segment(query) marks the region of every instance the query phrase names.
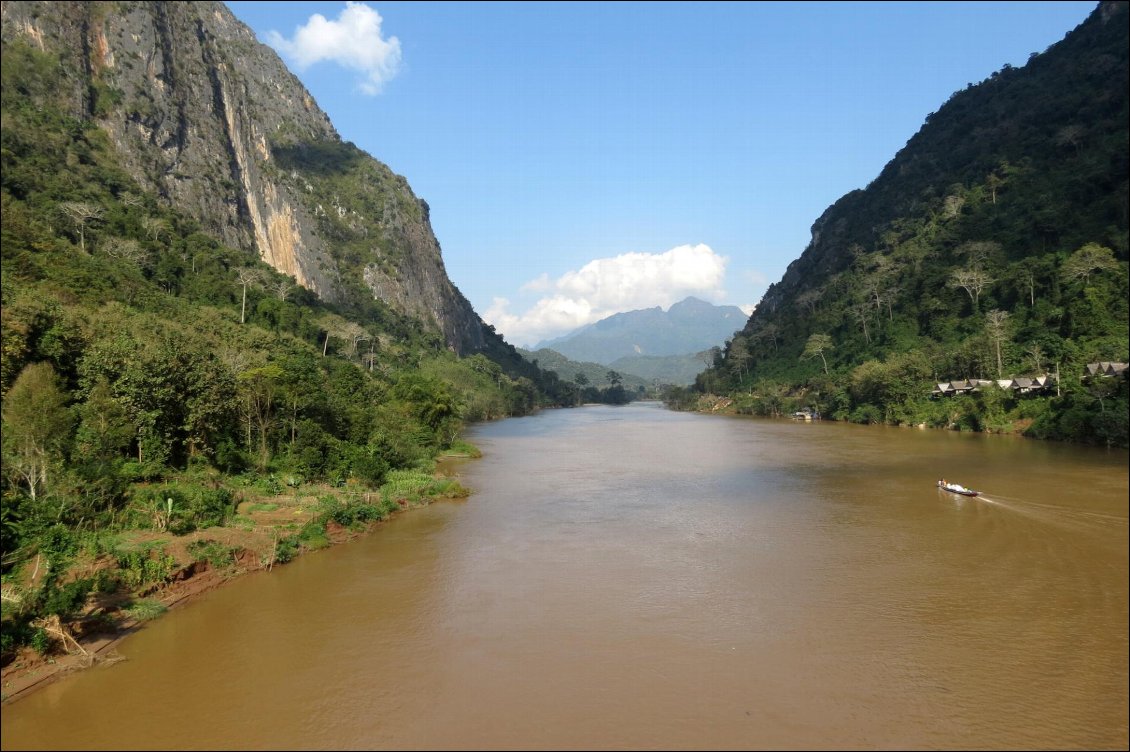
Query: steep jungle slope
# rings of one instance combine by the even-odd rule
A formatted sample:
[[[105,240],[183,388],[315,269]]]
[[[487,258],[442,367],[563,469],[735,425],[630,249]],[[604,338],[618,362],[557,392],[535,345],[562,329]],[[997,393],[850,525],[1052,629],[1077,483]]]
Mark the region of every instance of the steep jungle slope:
[[[447,278],[422,204],[401,177],[338,138],[297,82],[219,3],[38,3],[4,2],[0,85],[0,422],[0,569],[4,584],[0,663],[30,648],[50,656],[67,634],[121,627],[140,598],[211,568],[272,566],[428,497],[459,493],[458,485],[433,477],[434,459],[442,452],[474,453],[457,438],[466,422],[526,413],[572,394],[560,380],[526,362],[472,311]],[[255,520],[281,507],[266,529]]]
[[[951,95],[867,188],[844,195],[813,224],[811,243],[767,293],[739,335],[734,337],[714,366],[698,376],[697,391],[745,395],[745,410],[779,413],[783,401],[822,407],[824,414],[866,422],[921,423],[986,430],[1025,430],[1035,435],[1126,444],[1125,379],[1100,382],[1082,378],[1088,362],[1128,360],[1127,272],[1130,151],[1128,147],[1128,3],[1103,1],[1080,27],[1020,68],[1006,66],[984,81]],[[927,399],[935,382],[972,378],[995,379],[1060,373],[1058,399],[1044,395],[1033,402],[985,396],[953,401]],[[1121,418],[1111,416],[1107,397],[1121,394]]]
[[[6,66],[35,53],[58,65],[59,85],[52,94],[63,113],[79,122],[96,125],[115,152],[119,164],[145,194],[194,218],[204,231],[226,245],[254,253],[267,264],[325,300],[361,311],[372,297],[441,331],[447,345],[461,353],[500,348],[500,341],[487,329],[446,275],[438,243],[431,228],[427,203],[415,196],[406,180],[350,143],[343,142],[323,112],[279,58],[219,2],[3,2],[2,9]]]

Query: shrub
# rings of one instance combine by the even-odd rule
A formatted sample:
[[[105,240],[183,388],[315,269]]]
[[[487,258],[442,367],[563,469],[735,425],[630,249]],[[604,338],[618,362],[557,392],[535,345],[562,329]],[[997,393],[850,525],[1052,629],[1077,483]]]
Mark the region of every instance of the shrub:
[[[172,573],[176,565],[175,559],[162,551],[156,551],[150,547],[142,549],[118,553],[117,559],[122,581],[128,588],[135,589],[147,584],[165,581]]]
[[[193,556],[194,561],[206,561],[214,568],[223,568],[233,565],[235,560],[234,554],[237,549],[225,546],[220,542],[208,539],[191,542],[187,548],[189,554]]]
[[[376,520],[381,520],[387,515],[379,506],[372,504],[360,504],[355,509],[355,513],[356,519],[360,522],[368,522]]]
[[[53,649],[56,641],[44,628],[37,628],[32,634],[29,643],[34,650],[41,655],[48,655]]]
[[[849,420],[855,423],[870,424],[883,423],[883,416],[879,408],[871,404],[864,404],[855,408],[849,415]]]
[[[126,615],[137,621],[148,621],[164,613],[167,609],[163,604],[158,601],[151,599],[138,599],[122,610]]]
[[[282,564],[290,561],[299,553],[300,545],[297,536],[291,535],[276,541],[274,553],[274,562]]]
[[[49,578],[41,594],[41,605],[38,612],[46,615],[57,614],[61,618],[66,619],[74,615],[86,601],[87,595],[91,592],[94,582],[93,578],[83,578],[61,586],[55,584],[53,578]]]

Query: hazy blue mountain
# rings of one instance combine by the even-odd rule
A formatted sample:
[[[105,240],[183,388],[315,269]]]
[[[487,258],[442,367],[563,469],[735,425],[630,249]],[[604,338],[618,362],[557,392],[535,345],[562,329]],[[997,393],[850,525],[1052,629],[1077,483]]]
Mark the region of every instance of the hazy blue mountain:
[[[539,343],[534,349],[550,348],[574,360],[587,361],[610,365],[619,359],[643,356],[687,356],[722,344],[745,325],[748,317],[737,306],[716,306],[695,297],[689,297],[665,310],[659,307],[619,313],[555,339]]]

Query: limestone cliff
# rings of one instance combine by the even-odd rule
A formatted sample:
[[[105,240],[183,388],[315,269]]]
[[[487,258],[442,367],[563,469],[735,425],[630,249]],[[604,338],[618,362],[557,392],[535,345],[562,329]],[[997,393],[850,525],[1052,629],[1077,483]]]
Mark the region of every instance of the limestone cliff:
[[[2,2],[3,41],[20,40],[57,56],[69,80],[68,107],[76,118],[94,121],[109,134],[125,167],[145,189],[196,218],[206,230],[228,245],[255,251],[266,262],[326,300],[341,301],[358,294],[371,295],[441,331],[449,347],[464,353],[484,348],[484,324],[447,277],[425,203],[414,196],[406,181],[370,156],[341,140],[326,116],[274,52],[218,2]]]

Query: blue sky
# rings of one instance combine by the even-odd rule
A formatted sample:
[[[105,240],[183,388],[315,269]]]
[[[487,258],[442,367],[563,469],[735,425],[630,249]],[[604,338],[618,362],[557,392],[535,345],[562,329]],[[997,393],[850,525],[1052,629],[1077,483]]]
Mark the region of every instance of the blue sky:
[[[842,194],[867,185],[951,94],[1058,42],[1097,6],[1094,2],[886,2],[632,3],[228,2],[234,13],[280,53],[342,135],[407,178],[416,194],[427,201],[449,275],[479,313],[515,345],[527,346],[623,310],[668,305],[692,294],[715,303],[752,307],[808,244],[812,222]]]

